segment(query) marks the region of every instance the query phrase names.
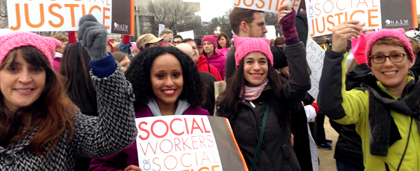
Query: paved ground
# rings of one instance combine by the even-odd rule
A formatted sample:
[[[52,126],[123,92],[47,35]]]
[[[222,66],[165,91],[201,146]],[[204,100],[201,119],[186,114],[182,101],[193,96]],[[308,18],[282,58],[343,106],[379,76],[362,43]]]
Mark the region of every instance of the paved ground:
[[[334,142],[331,144],[333,148],[332,150],[318,149],[318,154],[320,162],[319,169],[319,171],[336,171],[336,165],[334,157],[335,143],[337,142],[338,134],[331,126],[329,122],[329,119],[326,115],[325,119],[324,126],[326,137],[326,138],[331,140]]]

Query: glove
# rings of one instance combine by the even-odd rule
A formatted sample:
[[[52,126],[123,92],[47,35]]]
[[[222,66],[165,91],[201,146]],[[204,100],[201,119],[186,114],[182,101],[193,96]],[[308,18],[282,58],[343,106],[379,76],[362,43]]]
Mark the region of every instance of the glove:
[[[103,58],[107,56],[108,56],[108,54],[106,50],[107,40],[107,31],[105,27],[97,21],[95,17],[91,14],[89,14],[82,17],[79,22],[78,39],[84,48],[85,47],[93,62],[94,61],[95,61]]]
[[[281,30],[284,36],[286,45],[290,45],[299,43],[300,40],[299,40],[297,32],[295,25],[295,21],[296,13],[294,9],[292,9],[292,11],[282,18],[279,23],[281,26]]]

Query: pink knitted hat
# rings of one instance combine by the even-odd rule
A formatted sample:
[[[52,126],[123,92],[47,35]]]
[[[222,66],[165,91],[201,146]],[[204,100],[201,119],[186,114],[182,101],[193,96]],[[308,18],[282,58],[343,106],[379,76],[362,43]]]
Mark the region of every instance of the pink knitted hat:
[[[362,64],[367,63],[365,55],[366,49],[366,44],[365,35],[362,33],[361,32],[358,38],[352,37],[351,40],[351,44],[352,48],[351,50],[353,54],[354,58],[358,64]]]
[[[378,40],[385,37],[392,37],[397,39],[402,42],[408,52],[410,59],[411,63],[412,61],[413,63],[414,55],[412,51],[412,47],[409,41],[405,35],[405,33],[404,29],[384,29],[374,32],[367,32],[365,37],[366,39],[367,44],[365,58],[366,56],[368,66],[371,67],[371,63],[369,59],[369,57],[373,44]]]
[[[61,42],[51,37],[46,37],[42,36],[29,32],[14,32],[1,36],[0,37],[0,65],[1,65],[4,59],[9,52],[14,49],[23,46],[34,46],[44,54],[50,63],[51,68],[53,65],[53,58],[55,54],[55,50],[57,47],[61,47]]]
[[[137,50],[138,50],[136,42],[131,42],[130,51],[133,52]]]
[[[217,35],[207,35],[203,37],[201,43],[203,46],[204,42],[204,41],[208,41],[213,44],[214,47],[217,48],[217,37],[218,39]]]
[[[234,34],[233,38],[235,42],[236,49],[235,53],[236,69],[240,64],[241,60],[248,54],[252,52],[260,52],[264,54],[268,59],[269,60],[271,65],[273,66],[273,57],[272,53],[270,49],[270,40],[268,39],[263,38],[239,37],[235,35]]]

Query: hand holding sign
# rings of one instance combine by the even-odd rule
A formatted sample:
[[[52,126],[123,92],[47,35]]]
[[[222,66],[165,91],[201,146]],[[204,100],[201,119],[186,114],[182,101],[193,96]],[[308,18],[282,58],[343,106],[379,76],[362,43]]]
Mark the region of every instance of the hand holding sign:
[[[338,25],[333,28],[332,40],[333,42],[332,47],[332,51],[339,52],[344,52],[346,49],[347,44],[347,40],[351,37],[358,37],[362,29],[357,24],[360,22],[356,20],[348,20],[350,21],[346,21]]]
[[[126,171],[142,171],[139,167],[134,165],[131,165],[127,167],[123,170]]]
[[[281,19],[289,13],[293,11],[292,10],[288,4],[286,3],[285,3],[281,5],[278,11],[278,21],[280,24]]]

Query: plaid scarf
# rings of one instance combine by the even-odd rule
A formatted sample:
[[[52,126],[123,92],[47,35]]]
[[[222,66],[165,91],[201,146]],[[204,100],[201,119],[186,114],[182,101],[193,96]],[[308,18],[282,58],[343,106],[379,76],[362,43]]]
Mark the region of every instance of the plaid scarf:
[[[240,98],[251,101],[257,99],[261,94],[263,90],[268,83],[268,79],[266,79],[260,84],[259,85],[250,87],[251,86],[244,85],[244,88],[241,89]]]

